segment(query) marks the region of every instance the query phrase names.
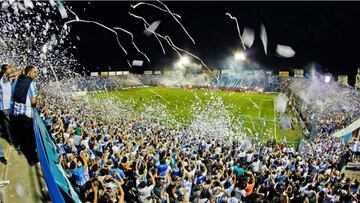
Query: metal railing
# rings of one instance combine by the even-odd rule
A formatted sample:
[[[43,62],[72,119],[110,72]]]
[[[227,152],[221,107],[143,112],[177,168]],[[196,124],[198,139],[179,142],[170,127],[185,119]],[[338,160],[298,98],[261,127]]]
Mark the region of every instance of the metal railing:
[[[46,127],[37,110],[35,108],[34,111],[33,124],[38,156],[40,163],[44,176],[45,180],[52,202],[57,203],[62,203],[69,202],[80,203],[81,201],[78,195],[75,191],[67,177],[65,172],[59,162],[58,154],[56,150],[56,146],[49,135],[48,129]]]

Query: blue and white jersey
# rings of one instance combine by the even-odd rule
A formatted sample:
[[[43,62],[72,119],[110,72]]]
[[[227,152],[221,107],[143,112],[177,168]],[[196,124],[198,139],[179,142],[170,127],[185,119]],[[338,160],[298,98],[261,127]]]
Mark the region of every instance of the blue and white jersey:
[[[86,185],[84,184],[90,180],[90,179],[88,171],[82,166],[71,170],[70,171],[71,175],[74,179],[76,184],[79,186]]]
[[[180,168],[173,168],[172,170],[172,174],[175,176],[179,176],[180,172],[181,172]]]
[[[163,178],[165,177],[168,170],[170,168],[168,164],[164,163],[165,164],[159,164],[157,167],[159,174],[159,176]]]
[[[26,102],[25,104],[16,102],[14,102],[12,112],[12,114],[16,116],[19,115],[25,115],[30,118],[34,117],[33,116],[33,111],[31,103],[31,99],[35,98],[37,95],[35,82],[31,82],[27,94]],[[13,87],[12,87],[14,91],[16,85],[16,81],[15,80]]]
[[[203,174],[195,178],[195,184],[199,185],[206,181],[206,172],[205,175]]]
[[[219,203],[223,201],[225,196],[223,192],[221,192],[215,196],[215,203]]]
[[[6,110],[10,109],[11,103],[12,89],[11,85],[13,80],[12,79],[8,77],[4,74],[2,78],[0,80],[0,110]]]

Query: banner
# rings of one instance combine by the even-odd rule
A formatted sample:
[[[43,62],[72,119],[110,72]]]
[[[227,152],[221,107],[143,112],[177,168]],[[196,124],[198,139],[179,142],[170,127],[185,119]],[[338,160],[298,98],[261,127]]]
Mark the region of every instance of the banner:
[[[246,70],[244,71],[246,75],[254,75],[254,70]]]
[[[92,72],[91,71],[90,76],[99,76],[99,73],[97,72]]]
[[[296,77],[300,78],[304,77],[304,70],[302,69],[294,69],[294,77]]]
[[[339,139],[346,142],[350,142],[352,137],[352,133],[348,133],[348,134],[341,136]]]
[[[109,76],[109,72],[100,72],[100,76]]]
[[[279,76],[282,77],[289,77],[289,71],[279,71]]]
[[[346,75],[339,75],[338,78],[338,82],[339,84],[348,86],[349,85],[348,82],[348,76]]]
[[[145,72],[144,70],[144,75],[152,75],[153,73],[153,71],[151,70],[146,70]]]
[[[133,60],[132,65],[133,66],[143,66],[143,61],[141,60]]]

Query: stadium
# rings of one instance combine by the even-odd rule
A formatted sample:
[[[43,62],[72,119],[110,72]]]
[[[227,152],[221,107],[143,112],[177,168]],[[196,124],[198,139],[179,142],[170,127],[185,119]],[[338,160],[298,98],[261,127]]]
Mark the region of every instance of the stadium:
[[[208,5],[199,2],[191,3],[184,7],[183,2],[100,2],[32,1],[1,1],[0,26],[1,31],[0,42],[0,123],[1,127],[0,150],[0,202],[89,202],[93,203],[116,202],[201,202],[220,203],[259,202],[360,202],[360,67],[351,67],[349,77],[346,71],[336,69],[336,58],[318,59],[313,63],[312,53],[305,53],[301,48],[305,44],[283,45],[279,38],[270,38],[276,31],[270,20],[266,21],[266,12],[258,12],[255,17],[265,21],[255,22],[260,29],[252,29],[251,18],[237,19],[241,12],[226,9],[233,6],[251,16],[250,10],[263,10],[267,5],[257,4],[215,2]],[[206,20],[190,19],[187,16],[197,16],[191,10],[205,7],[214,15],[198,12],[215,22],[215,18],[225,17],[235,30],[234,39],[225,39],[227,35],[211,33],[224,40],[218,48],[237,42],[235,48],[221,50],[216,59],[208,52],[214,40],[189,35],[190,25],[206,24],[197,31],[202,34],[208,34]],[[141,26],[121,24],[114,25],[113,16],[116,10],[130,18],[126,22],[139,21]],[[359,6],[338,4],[354,20]],[[280,9],[298,12],[294,7],[278,3]],[[333,70],[329,64],[328,69],[318,65],[328,60],[335,64]],[[329,9],[335,17],[341,19],[334,6],[330,4]],[[156,16],[151,23],[141,14]],[[267,15],[279,15],[275,7]],[[305,10],[313,15],[318,8]],[[321,40],[311,35],[305,40]],[[187,43],[169,37],[176,39],[183,37]],[[280,21],[285,27],[289,21]],[[306,9],[306,4],[298,4],[302,8]],[[354,63],[358,64],[358,58],[354,56]],[[284,37],[288,33],[277,32]],[[220,20],[221,27],[227,24]],[[308,25],[314,19],[309,17]]]

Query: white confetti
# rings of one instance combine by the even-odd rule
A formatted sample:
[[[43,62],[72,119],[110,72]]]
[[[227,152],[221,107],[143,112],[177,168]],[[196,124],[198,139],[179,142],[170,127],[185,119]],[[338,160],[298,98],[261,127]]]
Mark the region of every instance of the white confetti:
[[[48,23],[46,23],[45,26],[45,31],[46,31],[50,28],[50,24]]]
[[[31,0],[24,0],[24,4],[26,8],[30,8],[33,9],[34,7],[34,6]]]
[[[190,56],[198,60],[206,69],[210,71],[209,67],[207,66],[201,58],[190,52],[185,50],[178,47],[172,42],[171,38],[167,35],[163,36],[155,32],[154,31],[154,35],[159,37],[165,40],[166,40],[169,45],[178,55],[181,59],[181,56],[180,51],[185,53]],[[145,28],[150,25],[143,17],[133,14],[129,12],[129,16],[130,15],[138,19],[140,19],[144,22],[144,26]],[[217,80],[219,79],[217,78],[216,78]]]
[[[10,6],[8,2],[3,2],[1,5],[1,10],[5,10]]]
[[[170,12],[157,6],[153,4],[144,2],[139,2],[141,3],[137,3],[136,5],[132,5],[130,6],[134,9],[141,5],[147,5],[158,9],[164,12],[168,13]],[[176,17],[181,19],[181,16],[175,13],[173,13],[174,17],[175,15]]]
[[[15,1],[16,0],[9,0],[9,4],[12,5]]]
[[[243,41],[240,30],[237,18],[232,16],[228,11],[226,14],[226,15],[230,17],[230,19],[234,20],[236,24],[237,29],[239,38],[241,42],[241,44],[245,51],[246,49],[246,48]]]
[[[133,66],[142,66],[143,65],[143,61],[141,60],[133,60],[132,65]]]
[[[248,47],[249,49],[252,46],[255,38],[255,34],[253,30],[249,28],[244,28],[244,31],[242,35],[242,38],[244,45]]]
[[[134,37],[132,33],[122,28],[118,27],[114,27],[114,29],[120,30],[126,33],[131,36],[132,43],[136,50],[146,58],[148,62],[149,61],[150,63],[150,60],[146,54],[144,52],[140,51],[140,50],[137,46],[134,41]]]
[[[64,19],[68,18],[68,16],[65,8],[61,5],[58,7],[58,10],[62,18]]]
[[[180,26],[183,30],[193,43],[194,45],[195,43],[195,42],[193,38],[192,37],[185,28],[175,16],[173,12],[166,6],[167,5],[162,2],[163,1],[157,0],[160,4],[162,4],[165,8],[171,15],[174,19]]]
[[[3,187],[9,184],[11,182],[8,180],[4,180],[6,181],[0,181],[0,187]],[[1,200],[1,199],[0,198],[0,200]]]
[[[83,20],[78,17],[77,14],[67,7],[70,12],[76,17],[76,20],[71,20],[66,22],[64,26],[65,29],[65,25],[76,22],[80,22],[85,23],[95,24],[115,34],[116,36],[116,40],[118,44],[122,50],[127,56],[128,54],[126,50],[122,45],[119,40],[118,35],[118,33],[113,29],[112,29],[109,27],[96,21],[93,21]],[[131,64],[128,62],[129,67],[131,67]]]
[[[268,39],[265,27],[262,23],[261,25],[260,32],[260,37],[262,41],[264,47],[265,55],[267,55],[267,53]]]
[[[140,16],[138,16],[129,12],[128,13],[129,15],[134,17],[138,19],[141,19],[144,23],[145,30],[147,26],[148,27],[151,25],[145,20],[146,19]],[[162,43],[159,38],[157,34],[156,34],[154,30],[155,35],[154,33],[154,35],[160,46],[162,50],[163,54],[165,54],[166,53]]]
[[[56,6],[56,4],[54,0],[49,0],[49,2],[52,7]]]
[[[26,23],[25,26],[29,31],[30,27],[29,23]]]
[[[42,48],[42,52],[45,54],[46,54],[48,49],[47,44],[44,44]]]
[[[160,24],[161,22],[162,21],[158,20],[154,22],[144,30],[144,34],[148,37],[155,32],[155,31]]]
[[[17,184],[16,187],[16,193],[19,197],[23,197],[25,195],[25,191],[23,186],[19,184]]]
[[[18,8],[23,11],[27,10],[26,9],[23,5],[19,3],[18,5],[17,3]]]
[[[295,55],[295,51],[289,46],[283,45],[278,44],[276,49],[276,53],[280,56],[287,58],[290,58],[294,56]]]

